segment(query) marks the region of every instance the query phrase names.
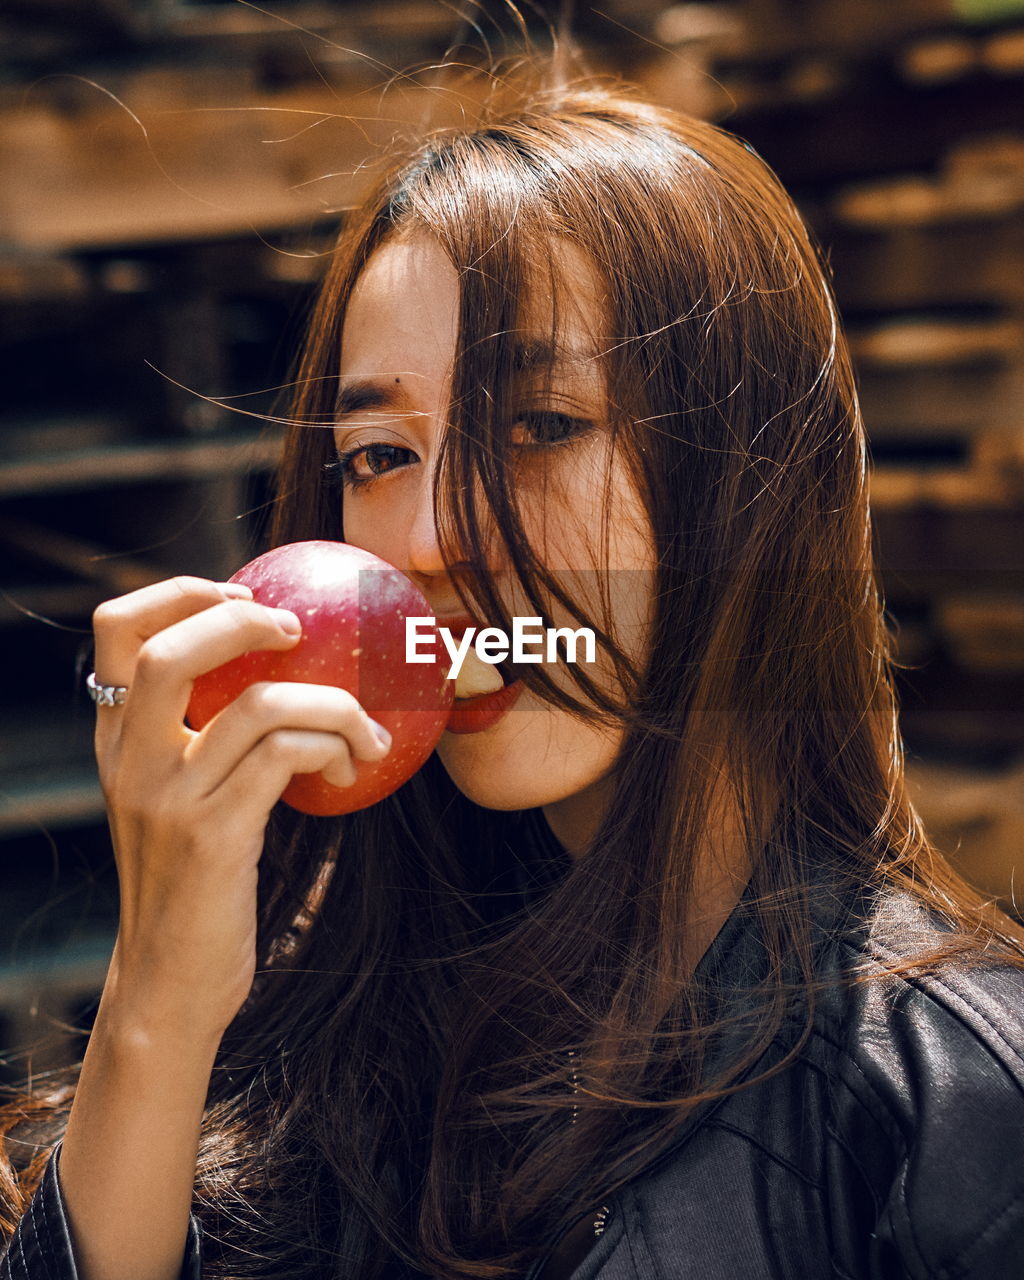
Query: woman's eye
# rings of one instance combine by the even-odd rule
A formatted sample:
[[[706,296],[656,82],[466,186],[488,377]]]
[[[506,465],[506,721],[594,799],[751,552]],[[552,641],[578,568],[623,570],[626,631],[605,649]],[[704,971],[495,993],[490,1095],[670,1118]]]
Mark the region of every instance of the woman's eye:
[[[346,487],[353,488],[370,483],[379,477],[407,464],[407,459],[415,456],[411,450],[393,444],[377,443],[357,446],[340,454],[336,461],[325,464],[329,479]]]
[[[511,443],[516,446],[541,446],[561,443],[590,429],[593,424],[587,420],[556,411],[533,411],[520,414],[512,428]]]
[[[334,488],[353,489],[370,484],[390,472],[400,469],[417,458],[412,450],[395,444],[380,442],[364,445],[358,444],[338,455],[337,459],[323,466],[329,484]],[[520,413],[512,427],[511,442],[514,447],[529,449],[557,445],[592,429],[594,423],[559,411],[528,411]]]

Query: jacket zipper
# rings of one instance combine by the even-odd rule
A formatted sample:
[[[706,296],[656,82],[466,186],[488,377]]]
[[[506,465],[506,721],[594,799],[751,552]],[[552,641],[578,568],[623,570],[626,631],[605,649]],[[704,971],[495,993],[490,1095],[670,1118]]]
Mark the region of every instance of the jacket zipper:
[[[565,1236],[577,1223],[571,1222],[560,1230],[544,1255],[535,1260],[522,1280],[535,1280],[542,1270],[550,1260]],[[599,1238],[604,1232],[605,1228],[613,1213],[614,1204],[610,1202],[601,1206],[596,1215],[593,1224],[594,1238]]]
[[[532,1264],[523,1280],[534,1280],[549,1261],[564,1237],[577,1223],[571,1222],[561,1230],[551,1243],[546,1253]],[[612,1211],[611,1204],[603,1204],[597,1212],[593,1224],[594,1237],[598,1238],[603,1234]],[[567,1053],[571,1069],[571,1085],[574,1093],[578,1092],[578,1074],[574,1060],[578,1052],[571,1048]],[[570,1118],[570,1124],[576,1124],[580,1108],[574,1104]]]

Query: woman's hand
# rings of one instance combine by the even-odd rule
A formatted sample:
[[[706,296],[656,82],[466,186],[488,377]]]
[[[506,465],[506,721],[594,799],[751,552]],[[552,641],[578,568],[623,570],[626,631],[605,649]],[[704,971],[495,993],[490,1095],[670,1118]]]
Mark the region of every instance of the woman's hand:
[[[388,753],[372,722],[351,694],[333,687],[281,682],[253,684],[198,733],[183,723],[194,678],[254,648],[287,650],[297,642],[301,629],[295,614],[255,603],[246,587],[183,577],[152,585],[101,605],[94,615],[97,681],[130,687],[123,706],[97,708],[96,748],[120,883],[119,930],[105,995],[133,1027],[221,1034],[248,996],[255,970],[257,868],[269,814],[294,773],[321,772],[336,786],[352,785],[355,760],[378,761]]]

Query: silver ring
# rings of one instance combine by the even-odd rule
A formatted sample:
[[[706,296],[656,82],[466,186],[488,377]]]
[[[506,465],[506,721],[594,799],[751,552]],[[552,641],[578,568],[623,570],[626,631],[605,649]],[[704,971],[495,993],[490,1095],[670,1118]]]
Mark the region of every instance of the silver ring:
[[[128,691],[127,686],[104,685],[97,683],[95,671],[88,675],[86,683],[90,698],[97,706],[108,707],[124,705]]]

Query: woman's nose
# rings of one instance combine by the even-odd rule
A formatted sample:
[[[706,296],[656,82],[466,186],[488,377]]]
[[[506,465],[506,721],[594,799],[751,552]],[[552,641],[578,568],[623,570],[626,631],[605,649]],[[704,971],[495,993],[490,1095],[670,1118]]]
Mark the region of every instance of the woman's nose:
[[[439,543],[432,498],[433,474],[432,469],[418,486],[414,508],[408,528],[407,562],[411,571],[423,574],[435,574],[445,571],[446,567]]]
[[[442,552],[433,506],[432,493],[434,481],[434,467],[425,468],[415,496],[415,505],[407,524],[406,558],[410,574],[417,575],[436,584],[440,577],[453,578],[471,573],[471,558],[460,544],[452,548],[453,556],[447,562]],[[488,505],[481,490],[475,503],[484,561],[489,572],[498,572],[502,558],[497,549],[500,541],[487,516]]]

